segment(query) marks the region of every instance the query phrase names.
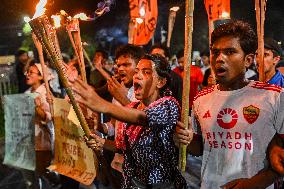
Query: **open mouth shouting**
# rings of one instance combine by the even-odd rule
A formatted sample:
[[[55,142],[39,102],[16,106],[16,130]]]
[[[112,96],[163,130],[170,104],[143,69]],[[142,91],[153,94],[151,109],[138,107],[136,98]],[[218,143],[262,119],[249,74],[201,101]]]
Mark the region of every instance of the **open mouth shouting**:
[[[32,78],[30,76],[26,76],[25,82],[27,83],[25,84],[30,84],[32,82]]]
[[[216,67],[216,76],[222,77],[225,76],[225,75],[227,71],[225,68],[220,66],[221,67]]]
[[[142,91],[142,84],[136,81],[136,82],[133,83],[134,90],[134,94],[137,95],[141,95]]]
[[[124,72],[120,72],[119,74],[121,81],[126,82],[124,81],[128,78],[126,76],[128,75]]]

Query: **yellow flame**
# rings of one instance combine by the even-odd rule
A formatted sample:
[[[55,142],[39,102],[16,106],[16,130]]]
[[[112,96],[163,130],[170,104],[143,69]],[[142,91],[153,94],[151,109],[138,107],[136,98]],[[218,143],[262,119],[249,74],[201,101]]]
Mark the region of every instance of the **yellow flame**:
[[[170,8],[170,12],[171,11],[177,12],[180,8],[177,6],[173,6],[175,7]]]
[[[83,20],[86,20],[91,19],[84,13],[81,13],[77,14],[73,17],[75,18]]]
[[[32,19],[36,18],[44,14],[44,13],[46,9],[43,7],[47,4],[47,0],[40,0],[40,1],[36,6],[36,11]]]
[[[222,13],[221,17],[224,18],[229,18],[230,16],[231,15],[227,12],[222,12]]]
[[[60,14],[63,16],[68,16],[68,15],[65,10],[60,10]]]
[[[31,17],[25,16],[24,16],[23,20],[24,18],[24,22],[28,23],[31,19],[29,18]]]
[[[52,15],[51,18],[53,19],[54,27],[57,28],[61,27],[61,19],[60,15]]]

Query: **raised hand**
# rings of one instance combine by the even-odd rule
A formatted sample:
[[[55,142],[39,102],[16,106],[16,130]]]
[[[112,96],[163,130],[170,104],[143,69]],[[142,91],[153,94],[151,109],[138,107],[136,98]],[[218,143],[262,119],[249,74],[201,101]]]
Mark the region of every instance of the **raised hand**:
[[[100,97],[99,96],[91,86],[85,83],[81,80],[80,79],[76,79],[73,81],[69,80],[70,84],[71,82],[72,90],[77,94],[76,101],[86,106],[92,110],[98,112],[104,112],[104,109],[107,103],[105,100]]]
[[[38,118],[42,121],[46,121],[46,116],[44,104],[41,102],[41,100],[40,96],[38,96],[34,99],[35,107],[35,113]]]
[[[108,90],[113,97],[123,105],[126,105],[130,103],[130,100],[127,98],[128,90],[125,86],[123,82],[119,83],[117,79],[114,76],[107,80],[108,88]]]
[[[34,42],[35,46],[39,52],[40,53],[41,52],[42,54],[43,49],[42,51],[42,46],[40,42],[34,33],[32,31],[32,38]]]
[[[75,66],[74,65],[76,60],[72,60],[68,63],[70,64],[62,64],[64,65],[66,69],[66,73],[69,81],[71,81],[71,82],[78,78],[79,76],[78,72]]]

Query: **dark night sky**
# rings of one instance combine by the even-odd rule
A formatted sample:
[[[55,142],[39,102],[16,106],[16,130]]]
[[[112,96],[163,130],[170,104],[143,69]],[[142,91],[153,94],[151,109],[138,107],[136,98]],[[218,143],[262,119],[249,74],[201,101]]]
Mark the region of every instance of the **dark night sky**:
[[[21,43],[22,37],[17,37],[17,33],[20,32],[23,22],[23,16],[26,15],[32,16],[35,10],[35,6],[39,0],[2,0],[0,10],[0,54],[8,54]],[[126,37],[128,21],[128,0],[116,0],[116,4],[112,7],[111,12],[107,13],[97,20],[93,22],[82,23],[81,26],[82,34],[89,35],[91,39],[99,33],[97,32],[107,31],[110,35],[114,34],[118,30],[123,33],[114,38],[118,41]],[[284,0],[268,0],[265,27],[265,35],[273,37],[278,40],[284,41]],[[208,35],[207,16],[204,7],[203,0],[195,0],[194,24],[193,43],[193,48],[202,51],[208,47]],[[62,9],[72,15],[81,12],[91,13],[96,9],[96,5],[100,0],[48,0],[47,12],[48,16],[55,13]],[[231,18],[240,19],[248,21],[255,27],[255,21],[254,0],[231,0]],[[156,42],[160,41],[160,35],[161,27],[167,30],[167,25],[168,11],[171,6],[176,5],[184,6],[184,0],[158,0],[159,6],[159,15],[155,38]],[[184,8],[181,8],[177,15],[175,28],[173,33],[172,44],[175,50],[183,47],[184,15]],[[11,50],[2,51],[6,48]]]

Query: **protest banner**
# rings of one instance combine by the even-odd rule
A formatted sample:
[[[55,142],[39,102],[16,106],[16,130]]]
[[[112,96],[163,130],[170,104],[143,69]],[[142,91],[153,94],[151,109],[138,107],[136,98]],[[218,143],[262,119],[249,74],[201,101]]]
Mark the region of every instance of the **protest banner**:
[[[63,99],[58,99],[54,98],[54,114],[55,136],[55,145],[54,160],[51,165],[47,168],[54,171],[71,178],[77,181],[86,185],[90,185],[93,181],[97,174],[97,165],[98,165],[96,157],[91,149],[87,147],[83,138],[84,134],[83,130],[77,126],[68,119],[68,115],[70,110],[71,105],[67,101]]]
[[[157,22],[158,10],[157,0],[129,0],[130,15],[129,30],[128,32],[129,36],[129,42],[130,44],[139,45],[146,45],[152,37],[154,35]]]
[[[4,107],[5,129],[5,155],[4,159],[3,164],[10,165],[12,166],[29,170],[35,170],[35,145],[34,141],[35,131],[34,116],[35,112],[34,103],[35,94],[18,94],[14,95],[4,95]]]
[[[226,19],[230,18],[230,0],[204,0],[205,7],[208,15],[208,20],[211,21],[211,20],[214,21],[220,19]]]

